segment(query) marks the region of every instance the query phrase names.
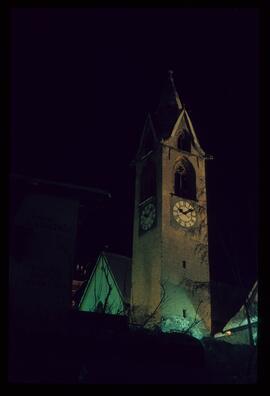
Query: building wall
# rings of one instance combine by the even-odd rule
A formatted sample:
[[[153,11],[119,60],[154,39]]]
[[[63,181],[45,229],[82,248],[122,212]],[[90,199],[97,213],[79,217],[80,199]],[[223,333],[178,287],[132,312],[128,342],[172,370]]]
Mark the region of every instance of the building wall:
[[[157,182],[156,208],[157,212],[157,218],[155,227],[143,234],[139,234],[140,194],[140,181],[141,175],[145,162],[138,163],[136,169],[135,201],[134,214],[133,241],[132,274],[132,285],[131,300],[133,316],[133,320],[140,323],[144,322],[147,316],[153,313],[160,302],[161,298],[161,289],[160,285],[161,281],[161,211],[162,204],[161,197],[161,168],[159,164],[161,160],[161,151],[157,151],[154,156],[154,161],[156,166]],[[159,321],[159,314],[157,311],[156,320]]]
[[[210,302],[209,279],[208,242],[205,176],[204,161],[194,156],[187,156],[196,171],[196,182],[198,202],[193,202],[197,207],[197,222],[196,226],[189,229],[184,229],[176,223],[172,215],[172,210],[174,203],[180,199],[172,194],[174,190],[174,174],[175,164],[184,156],[177,150],[172,149],[167,146],[163,146],[162,167],[163,171],[162,196],[162,279],[172,285],[180,287],[185,289],[187,298],[177,302],[177,306],[175,300],[168,302],[163,311],[165,316],[172,311],[171,305],[175,305],[175,312],[182,314],[183,309],[187,309],[187,314],[191,317],[195,317],[195,312],[198,307],[198,313],[205,323],[208,329],[210,329],[211,323],[211,309]],[[186,261],[186,268],[183,268],[183,261]],[[168,144],[172,143],[168,140]]]

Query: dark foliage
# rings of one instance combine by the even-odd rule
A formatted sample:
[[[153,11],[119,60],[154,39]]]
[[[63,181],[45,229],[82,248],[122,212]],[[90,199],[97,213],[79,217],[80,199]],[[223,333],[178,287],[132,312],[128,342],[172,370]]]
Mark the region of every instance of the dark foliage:
[[[158,331],[154,332],[140,328],[129,328],[125,317],[74,312],[64,323],[65,331],[57,334],[34,333],[18,330],[10,336],[9,355],[9,381],[13,383],[88,383],[137,384],[174,383],[178,384],[229,383],[248,383],[256,381],[256,349],[245,346],[235,346],[210,339],[206,339],[202,342],[190,336],[178,333],[164,334]]]

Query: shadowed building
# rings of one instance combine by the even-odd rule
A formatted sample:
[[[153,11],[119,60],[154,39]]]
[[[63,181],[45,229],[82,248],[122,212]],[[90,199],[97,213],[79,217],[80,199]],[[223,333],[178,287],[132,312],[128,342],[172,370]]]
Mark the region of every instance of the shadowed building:
[[[81,232],[82,212],[85,207],[89,207],[93,225],[92,232],[94,236],[95,213],[104,210],[110,197],[109,193],[96,189],[17,175],[12,175],[10,181],[10,198],[11,202],[9,216],[10,225],[9,268],[9,299],[10,319],[15,326],[33,330],[56,330],[58,325],[61,327],[61,318],[71,309],[72,281],[78,244],[78,236]],[[88,243],[88,250],[97,248]]]

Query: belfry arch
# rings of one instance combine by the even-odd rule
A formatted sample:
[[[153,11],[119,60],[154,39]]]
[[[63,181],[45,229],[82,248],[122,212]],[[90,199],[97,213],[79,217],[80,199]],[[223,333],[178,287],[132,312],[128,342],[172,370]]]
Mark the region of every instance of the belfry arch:
[[[177,141],[177,145],[178,149],[182,151],[191,152],[191,148],[192,140],[190,133],[186,130],[183,130],[179,136]]]
[[[193,200],[197,201],[196,180],[196,173],[193,166],[189,160],[184,158],[177,162],[175,167],[174,174],[174,194],[182,198]]]

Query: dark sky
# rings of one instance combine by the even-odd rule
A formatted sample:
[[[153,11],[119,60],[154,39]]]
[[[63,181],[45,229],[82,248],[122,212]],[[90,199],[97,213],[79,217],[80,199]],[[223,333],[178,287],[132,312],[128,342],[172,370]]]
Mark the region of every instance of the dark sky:
[[[129,165],[135,155],[147,113],[156,109],[161,89],[169,69],[173,69],[176,86],[181,100],[186,106],[203,149],[215,159],[207,163],[208,210],[209,214],[210,256],[213,270],[217,277],[224,279],[233,278],[232,263],[237,264],[244,284],[249,285],[256,274],[258,163],[258,27],[259,23],[257,9],[90,9],[13,9],[11,16],[11,94],[11,171],[20,174],[106,189],[112,194],[112,211],[106,232],[106,239],[111,251],[132,256],[132,239],[134,172]]]

